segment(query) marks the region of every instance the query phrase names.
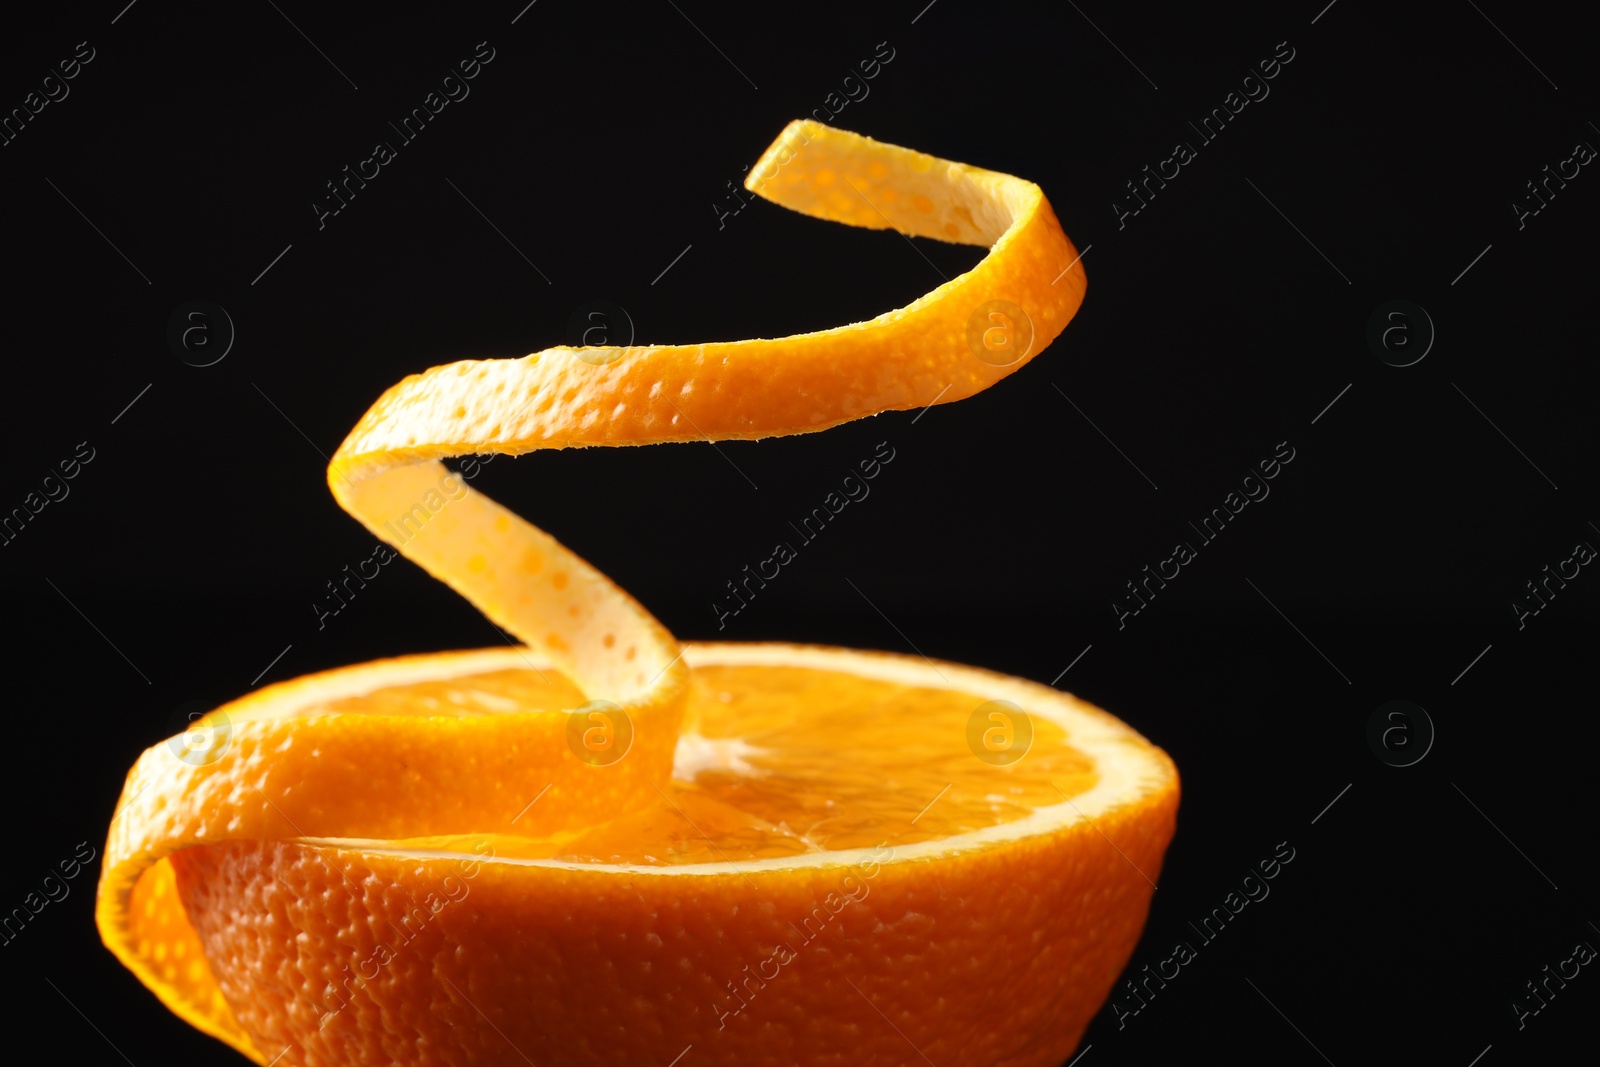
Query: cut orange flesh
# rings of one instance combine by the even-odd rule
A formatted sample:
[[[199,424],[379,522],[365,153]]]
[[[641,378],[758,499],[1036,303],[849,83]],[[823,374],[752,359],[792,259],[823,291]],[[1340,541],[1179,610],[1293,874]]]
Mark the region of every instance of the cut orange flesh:
[[[1108,715],[1045,687],[968,668],[899,656],[781,645],[690,645],[691,690],[673,778],[650,803],[633,810],[595,812],[591,828],[535,839],[518,832],[555,791],[537,791],[476,834],[385,842],[315,839],[241,842],[188,849],[172,857],[176,894],[196,934],[185,958],[208,961],[229,1011],[259,1053],[305,1064],[446,1063],[663,1064],[690,1045],[697,1063],[920,1063],[916,1048],[938,1064],[1058,1065],[1069,1053],[1136,943],[1175,817],[1176,777],[1166,756]],[[499,716],[501,700],[523,701],[569,684],[547,670],[543,679],[512,648],[369,664],[337,672],[351,684],[373,685],[372,710],[439,700],[464,715]],[[969,720],[982,707],[1006,708],[1014,734],[1032,733],[1023,758],[997,764],[974,757]],[[391,684],[417,667],[427,682]]]
[[[1114,719],[1049,688],[944,663],[798,646],[681,646],[643,607],[560,543],[470,488],[441,462],[463,454],[793,434],[972,395],[1026,363],[1061,332],[1084,296],[1084,271],[1037,185],[806,122],[791,123],[745,183],[770,201],[828,220],[992,247],[980,264],[907,307],[860,324],[775,340],[616,349],[550,349],[518,360],[458,362],[409,377],[382,395],[333,456],[327,480],[338,501],[370,530],[462,594],[527,647],[382,661],[276,684],[211,712],[197,730],[146,751],[131,771],[108,838],[96,914],[104,941],[173,1011],[261,1064],[667,1063],[692,1044],[696,1063],[902,1063],[930,1054],[942,1064],[1053,1064],[1069,1053],[1136,941],[1173,824],[1178,782],[1167,757]]]

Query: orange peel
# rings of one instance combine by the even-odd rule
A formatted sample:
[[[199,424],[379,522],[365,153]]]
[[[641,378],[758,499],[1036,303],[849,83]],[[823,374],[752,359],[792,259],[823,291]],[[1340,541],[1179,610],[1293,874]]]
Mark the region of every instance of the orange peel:
[[[630,759],[597,777],[565,751],[562,717],[536,711],[459,718],[341,713],[328,705],[373,680],[347,671],[307,676],[250,694],[209,714],[200,746],[157,745],[143,753],[130,772],[109,833],[95,916],[105,944],[175,1013],[259,1063],[267,1062],[222,998],[176,890],[172,855],[195,846],[343,838],[390,840],[469,834],[500,824],[530,795],[551,783],[523,829],[532,835],[583,826],[599,801],[627,809],[669,776],[690,674],[676,640],[642,606],[555,539],[461,482],[441,461],[473,453],[522,454],[536,449],[754,438],[812,432],[883,411],[920,408],[970,397],[1026,364],[1062,330],[1079,307],[1087,284],[1082,265],[1038,185],[806,121],[789,125],[750,171],[746,187],[774,203],[824,220],[991,248],[980,263],[909,305],[852,325],[787,337],[707,344],[547,350],[514,360],[464,361],[410,376],[385,392],[350,433],[328,465],[328,483],[340,505],[378,536],[461,594],[593,698],[612,702],[634,725]],[[372,664],[388,685],[437,675],[433,657]],[[473,670],[471,654],[453,660],[450,670]]]

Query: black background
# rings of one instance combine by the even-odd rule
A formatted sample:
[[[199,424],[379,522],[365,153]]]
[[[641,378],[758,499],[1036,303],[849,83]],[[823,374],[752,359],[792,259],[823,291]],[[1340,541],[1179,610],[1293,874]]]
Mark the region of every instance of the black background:
[[[6,625],[6,770],[0,791],[11,846],[0,880],[0,910],[10,911],[83,839],[99,847],[126,768],[190,700],[220,703],[264,682],[384,655],[498,643],[482,616],[416,568],[398,561],[320,632],[310,603],[374,545],[326,491],[324,459],[384,387],[429,365],[566,344],[572,310],[596,298],[626,307],[642,344],[776,336],[864,319],[907,302],[980,259],[982,250],[825,225],[759,202],[720,223],[714,206],[788,119],[811,112],[884,40],[895,55],[835,125],[1041,183],[1091,277],[1084,308],[1050,349],[980,397],[783,440],[535,455],[493,464],[476,484],[572,545],[686,638],[785,639],[920,652],[1058,683],[1116,713],[1172,754],[1184,778],[1180,823],[1133,969],[1155,964],[1280,841],[1297,857],[1229,929],[1121,1030],[1109,1007],[1086,1035],[1086,1067],[1217,1051],[1277,1063],[1542,1063],[1591,1034],[1600,982],[1590,966],[1520,1031],[1510,1001],[1583,939],[1595,945],[1593,655],[1600,580],[1588,566],[1520,630],[1511,598],[1600,530],[1594,489],[1593,246],[1600,181],[1589,165],[1520,229],[1511,201],[1581,141],[1600,146],[1591,43],[1571,12],[1495,2],[1388,5],[1358,0],[1149,12],[1097,2],[1042,10],[959,0],[731,8],[692,3],[413,6],[200,5],[113,1],[5,19],[0,104],[9,111],[84,39],[96,57],[0,154],[5,213],[3,510],[10,512],[83,440],[96,457],[0,554]],[[166,1011],[100,947],[90,914],[98,862],[0,951],[8,1020],[37,1029],[71,1062],[240,1063]],[[898,453],[872,489],[719,634],[711,602],[882,440]],[[1119,631],[1111,600],[1284,440],[1296,457],[1213,545]],[[310,203],[484,39],[494,62],[322,230]],[[1111,203],[1284,40],[1295,58],[1195,161],[1120,229]],[[182,363],[164,340],[173,309],[198,298],[225,306],[238,331],[227,358],[205,369]],[[1386,767],[1365,740],[1369,715],[1391,698],[1424,706],[1438,734],[1421,763]],[[1426,308],[1438,337],[1420,364],[1386,366],[1365,340],[1373,309],[1399,298]]]

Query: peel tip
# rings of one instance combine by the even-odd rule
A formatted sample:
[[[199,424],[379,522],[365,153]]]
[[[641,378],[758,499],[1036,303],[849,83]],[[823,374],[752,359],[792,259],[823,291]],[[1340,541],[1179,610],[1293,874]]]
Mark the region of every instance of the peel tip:
[[[765,150],[750,169],[743,183],[746,190],[770,199],[764,191],[765,186],[781,167],[786,165],[799,155],[805,145],[817,137],[830,132],[840,132],[812,119],[798,118],[790,121]]]

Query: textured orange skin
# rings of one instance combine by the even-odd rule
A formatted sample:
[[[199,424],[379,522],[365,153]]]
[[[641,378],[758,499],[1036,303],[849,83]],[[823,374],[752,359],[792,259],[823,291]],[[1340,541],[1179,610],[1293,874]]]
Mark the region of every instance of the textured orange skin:
[[[845,867],[667,878],[482,863],[462,896],[400,945],[402,915],[454,873],[451,865],[269,842],[240,842],[174,856],[181,895],[221,976],[223,993],[258,1050],[317,1067],[351,1064],[538,1064],[542,1067],[667,1063],[692,1044],[692,1064],[890,1066],[931,1061],[941,1067],[1059,1067],[1071,1053],[1138,941],[1153,890],[1134,865],[1155,878],[1174,828],[1175,789],[1147,810],[1119,812],[1047,837],[1010,842],[942,866],[936,878],[919,863],[883,863],[871,878]],[[371,983],[343,997],[344,1007],[318,1026],[338,1002],[313,1000],[331,981],[335,987],[385,939],[398,951]],[[782,941],[796,953],[786,965],[764,963]],[[727,987],[750,977],[743,1011]],[[818,906],[831,918],[795,932]],[[847,901],[835,916],[826,909],[830,892]],[[331,899],[342,909],[337,927],[324,910]],[[299,968],[282,953],[298,945]]]

